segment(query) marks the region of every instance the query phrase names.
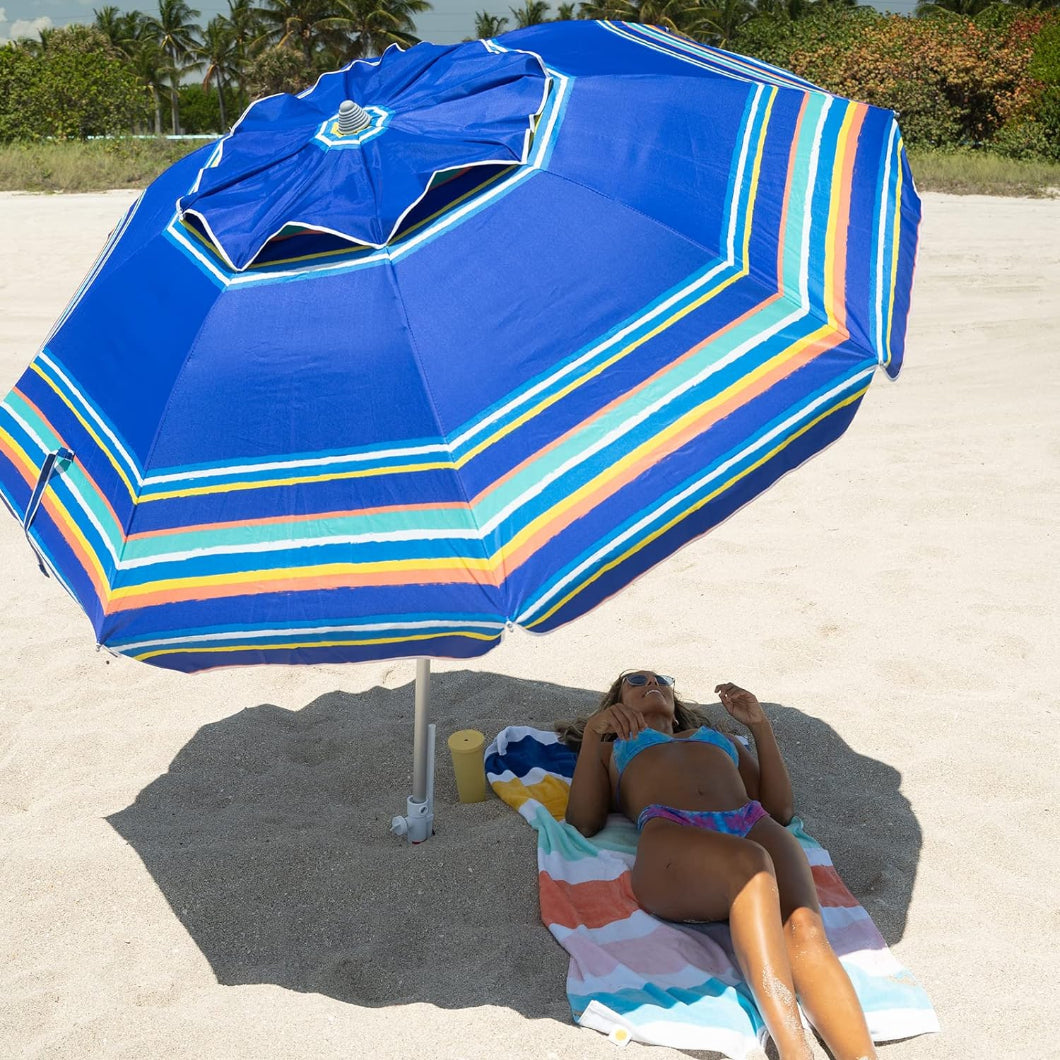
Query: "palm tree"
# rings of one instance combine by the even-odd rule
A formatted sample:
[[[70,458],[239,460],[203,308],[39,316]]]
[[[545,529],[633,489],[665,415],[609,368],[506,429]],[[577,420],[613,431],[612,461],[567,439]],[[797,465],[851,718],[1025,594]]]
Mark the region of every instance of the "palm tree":
[[[93,9],[94,20],[93,25],[107,37],[113,47],[120,50],[124,39],[127,34],[128,15],[121,12],[119,8],[113,5],[107,5],[99,9]]]
[[[13,46],[19,50],[35,56],[39,56],[47,51],[50,38],[55,31],[55,27],[46,27],[39,29],[37,39],[27,36],[19,38],[13,42]]]
[[[144,16],[140,16],[140,26],[129,43],[129,64],[138,82],[151,96],[154,115],[154,135],[162,136],[161,95],[166,86],[165,82],[169,65],[166,55],[156,40]]]
[[[715,4],[705,9],[703,19],[694,26],[696,39],[707,40],[716,47],[725,48],[730,47],[738,32],[756,13],[751,0],[716,0]]]
[[[178,135],[180,131],[179,116],[179,86],[182,75],[193,69],[198,64],[187,61],[197,38],[201,33],[201,28],[191,20],[198,17],[200,13],[182,0],[159,0],[159,13],[157,18],[149,18],[148,25],[158,44],[167,57],[171,94],[171,125],[173,134]]]
[[[218,15],[208,23],[203,33],[201,43],[193,46],[192,53],[205,67],[203,89],[208,91],[211,81],[215,83],[218,94],[222,131],[226,131],[228,126],[226,118],[224,94],[228,80],[236,73],[237,51],[231,26],[224,16]]]
[[[508,23],[507,17],[492,15],[485,12],[475,12],[475,38],[480,39],[488,39],[498,35],[503,32]]]
[[[523,8],[510,8],[511,13],[515,20],[516,28],[524,28],[534,25],[540,24],[549,20],[549,3],[545,0],[524,0]]]
[[[774,20],[796,20],[810,13],[814,4],[814,0],[754,0],[755,15]]]
[[[576,19],[575,6],[574,2],[558,4],[554,21],[567,21]]]
[[[579,5],[579,17],[583,19],[615,20],[620,21],[636,21],[634,3],[630,0],[583,0]]]
[[[346,19],[350,37],[343,54],[338,57],[341,61],[378,55],[392,44],[407,47],[418,42],[414,15],[431,10],[432,4],[426,0],[336,0],[336,6]]]
[[[341,46],[347,27],[347,19],[336,11],[337,5],[330,0],[264,0],[264,5],[255,10],[265,30],[256,44],[263,43],[300,51],[307,69],[314,67],[316,57],[323,48]]]
[[[116,52],[123,57],[132,68],[144,86],[152,90],[151,77],[145,80],[140,76],[142,71],[138,55],[142,48],[145,32],[146,18],[138,11],[122,11],[114,5],[107,5],[93,12],[95,17],[93,25],[105,35]],[[157,87],[153,87],[152,94],[155,99],[157,112]],[[150,68],[152,64],[148,63],[146,69]]]
[[[679,35],[700,39],[711,34],[712,28],[710,17],[713,9],[706,7],[697,0],[589,0],[580,4],[579,13],[582,18],[617,20],[659,26]]]
[[[238,87],[241,105],[245,106],[247,102],[246,83],[246,69],[256,43],[262,36],[264,29],[257,11],[253,6],[251,0],[228,0],[228,14],[224,18],[230,29],[235,50],[234,75]]]
[[[937,15],[953,14],[969,18],[973,17],[993,4],[996,0],[919,0],[915,12],[917,17]]]

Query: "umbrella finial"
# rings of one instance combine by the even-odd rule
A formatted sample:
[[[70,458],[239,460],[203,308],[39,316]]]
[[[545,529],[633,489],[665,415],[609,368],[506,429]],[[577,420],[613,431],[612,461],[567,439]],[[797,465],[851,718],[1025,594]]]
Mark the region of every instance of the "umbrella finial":
[[[371,118],[367,111],[352,100],[345,100],[339,105],[338,120],[338,134],[343,135],[350,135],[361,131],[370,124]]]

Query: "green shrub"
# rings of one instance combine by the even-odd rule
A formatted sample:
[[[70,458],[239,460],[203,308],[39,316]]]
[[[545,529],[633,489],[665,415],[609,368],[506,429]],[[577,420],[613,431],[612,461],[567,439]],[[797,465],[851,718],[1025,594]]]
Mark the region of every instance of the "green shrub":
[[[1033,40],[1033,53],[1030,65],[1030,74],[1042,84],[1041,92],[1030,109],[1045,143],[1045,157],[1060,161],[1060,17],[1053,17],[1044,24]]]
[[[143,99],[133,74],[102,33],[91,27],[75,25],[52,31],[36,51],[14,43],[0,49],[0,143],[18,139],[80,139],[125,131],[144,116]]]
[[[251,99],[284,92],[297,93],[309,86],[315,81],[317,75],[301,54],[286,46],[278,45],[262,51],[250,64],[247,75],[247,90]]]
[[[7,143],[30,135],[22,108],[25,86],[33,80],[36,72],[36,61],[30,53],[11,42],[0,48],[0,143]]]
[[[1002,157],[1021,161],[1036,162],[1060,161],[1060,156],[1055,139],[1051,139],[1048,129],[1039,121],[1032,118],[1014,120],[1001,128],[991,141],[991,149]]]
[[[1034,109],[1041,97],[1041,74],[1033,72],[1032,58],[1041,54],[1040,64],[1051,65],[1054,52],[1041,43],[1043,26],[1055,23],[1055,17],[1036,11],[1021,11],[1010,5],[993,5],[975,20],[941,10],[929,18],[912,18],[828,5],[799,20],[752,19],[739,39],[741,49],[788,69],[833,92],[897,112],[907,146],[937,147],[987,144],[1004,128],[1011,151],[1031,134],[1015,132],[1021,122],[1038,117]],[[1047,137],[1052,127],[1043,121]]]
[[[868,6],[848,7],[831,4],[821,4],[802,17],[792,18],[776,13],[761,13],[752,18],[739,29],[733,44],[735,50],[782,68],[795,71],[795,56],[822,46],[839,47],[852,45],[865,27],[880,16],[876,10]]]
[[[222,126],[218,93],[215,88],[205,89],[199,84],[183,85],[179,91],[180,124],[184,132],[190,134],[221,133],[229,131]],[[239,102],[235,89],[225,86],[225,119],[229,127],[238,119],[243,109]]]

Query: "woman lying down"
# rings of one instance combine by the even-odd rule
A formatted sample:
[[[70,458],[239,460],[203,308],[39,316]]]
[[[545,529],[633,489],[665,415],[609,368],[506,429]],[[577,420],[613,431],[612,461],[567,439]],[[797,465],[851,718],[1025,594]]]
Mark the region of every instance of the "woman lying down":
[[[594,715],[558,729],[568,744],[579,748],[565,819],[587,837],[601,830],[610,812],[621,812],[636,823],[640,835],[632,876],[633,893],[643,909],[673,922],[728,920],[736,957],[782,1060],[813,1060],[796,1000],[837,1060],[860,1060],[877,1056],[854,988],[826,938],[811,869],[797,840],[783,827],[794,814],[790,779],[770,723],[755,695],[729,682],[715,688],[727,713],[751,730],[758,761],[738,743],[705,724],[674,695],[674,678],[638,669],[617,678]]]

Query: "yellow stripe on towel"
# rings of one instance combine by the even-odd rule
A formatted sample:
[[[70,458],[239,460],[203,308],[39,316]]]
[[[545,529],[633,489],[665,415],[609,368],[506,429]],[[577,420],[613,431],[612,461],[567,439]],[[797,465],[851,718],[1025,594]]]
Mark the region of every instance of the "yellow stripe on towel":
[[[533,784],[526,784],[520,779],[493,782],[492,787],[501,799],[517,810],[528,800],[534,800],[542,804],[555,819],[562,820],[568,801],[570,785],[568,781],[551,775],[547,775],[540,781]]]

